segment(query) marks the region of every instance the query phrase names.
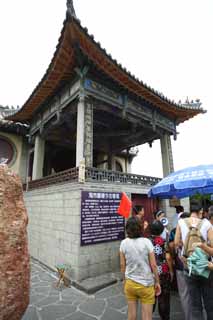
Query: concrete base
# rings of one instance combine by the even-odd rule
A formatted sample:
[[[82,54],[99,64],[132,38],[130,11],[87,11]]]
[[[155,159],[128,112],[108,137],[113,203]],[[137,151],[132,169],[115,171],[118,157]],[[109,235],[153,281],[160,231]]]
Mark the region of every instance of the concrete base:
[[[87,183],[82,184],[78,183],[68,183],[63,185],[58,185],[25,192],[24,196],[29,218],[29,224],[28,229],[30,252],[32,256],[52,269],[56,271],[56,265],[64,263],[67,267],[67,271],[69,278],[77,283],[81,283],[82,280],[99,276],[111,272],[115,272],[119,271],[119,251],[120,241],[114,241],[97,244],[82,246],[80,245],[81,229],[81,191],[106,192],[125,192],[130,195],[133,194],[147,194],[149,187],[141,186],[119,184]]]
[[[72,282],[72,285],[76,287],[76,288],[85,292],[88,294],[92,294],[104,288],[116,283],[118,281],[111,273],[107,273],[97,277],[94,277],[83,280],[79,282],[75,281]]]

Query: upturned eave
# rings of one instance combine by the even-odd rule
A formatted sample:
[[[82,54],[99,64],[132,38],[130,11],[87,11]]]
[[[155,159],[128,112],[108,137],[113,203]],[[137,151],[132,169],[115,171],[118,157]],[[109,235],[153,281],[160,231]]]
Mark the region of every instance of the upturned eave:
[[[82,27],[80,21],[73,16],[71,17],[67,14],[54,55],[46,72],[30,96],[19,111],[11,116],[7,117],[8,120],[24,122],[26,121],[30,121],[35,113],[57,90],[63,83],[71,79],[71,77],[75,75],[76,60],[77,50],[75,50],[76,46],[77,45],[93,64],[104,73],[125,90],[140,98],[145,100],[157,109],[176,121],[176,123],[181,123],[199,114],[207,112],[199,106],[195,108],[189,104],[188,106],[175,103],[160,93],[138,79],[137,79],[108,54],[105,49],[102,48],[100,44],[95,41],[93,36],[88,34],[87,29]]]

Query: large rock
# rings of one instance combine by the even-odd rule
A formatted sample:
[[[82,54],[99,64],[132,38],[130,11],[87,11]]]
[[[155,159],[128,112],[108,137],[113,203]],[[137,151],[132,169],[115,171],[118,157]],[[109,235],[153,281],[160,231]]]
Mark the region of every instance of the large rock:
[[[23,199],[22,183],[19,177],[15,174],[6,166],[0,165],[0,320],[20,320],[28,305],[29,301],[29,281],[30,275],[29,258],[26,227],[28,222],[27,214]]]

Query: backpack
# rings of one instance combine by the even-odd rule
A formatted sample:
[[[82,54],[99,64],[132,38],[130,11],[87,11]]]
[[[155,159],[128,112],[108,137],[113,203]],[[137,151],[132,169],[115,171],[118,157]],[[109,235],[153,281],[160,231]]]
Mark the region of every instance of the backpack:
[[[183,245],[184,249],[183,254],[184,257],[189,257],[193,252],[195,248],[194,246],[193,248],[193,244],[197,243],[204,242],[204,240],[202,236],[200,231],[201,227],[203,221],[201,219],[196,225],[192,225],[190,218],[183,219],[186,224],[189,230]]]
[[[210,270],[208,268],[208,262],[209,264],[208,257],[209,259],[208,255],[201,249],[202,248],[196,247],[193,253],[187,259],[187,264],[189,271],[189,276],[191,276],[191,274],[197,276],[201,276],[207,279],[208,279],[210,274]]]

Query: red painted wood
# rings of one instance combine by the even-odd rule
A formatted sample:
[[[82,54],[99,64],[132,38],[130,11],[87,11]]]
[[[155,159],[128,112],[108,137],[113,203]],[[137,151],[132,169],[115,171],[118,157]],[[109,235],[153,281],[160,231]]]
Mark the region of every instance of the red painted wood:
[[[144,194],[132,194],[132,197],[133,207],[136,205],[143,205],[145,213],[144,220],[147,220],[148,222],[152,222],[154,217],[153,216],[153,212],[157,210],[158,206],[158,202],[156,199],[152,199],[148,198],[148,196]]]

